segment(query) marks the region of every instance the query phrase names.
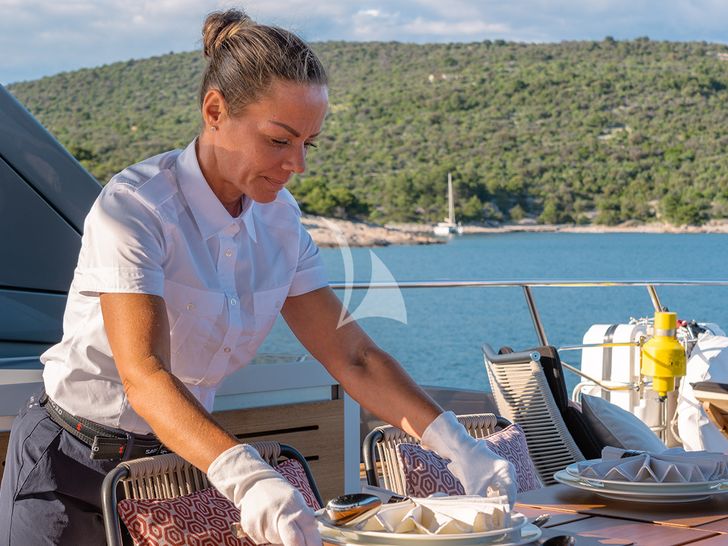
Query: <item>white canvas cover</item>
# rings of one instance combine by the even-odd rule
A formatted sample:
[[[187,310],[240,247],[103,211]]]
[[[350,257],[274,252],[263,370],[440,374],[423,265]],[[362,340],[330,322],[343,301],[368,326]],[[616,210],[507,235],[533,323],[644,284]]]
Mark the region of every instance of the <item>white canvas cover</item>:
[[[695,398],[691,384],[702,381],[711,381],[723,383],[728,383],[728,337],[724,335],[714,335],[710,332],[701,335],[692,351],[687,364],[687,375],[681,380],[678,399],[678,432],[685,449],[691,451],[703,450],[728,453],[728,439],[723,436],[715,425],[710,421],[702,407],[701,403]]]

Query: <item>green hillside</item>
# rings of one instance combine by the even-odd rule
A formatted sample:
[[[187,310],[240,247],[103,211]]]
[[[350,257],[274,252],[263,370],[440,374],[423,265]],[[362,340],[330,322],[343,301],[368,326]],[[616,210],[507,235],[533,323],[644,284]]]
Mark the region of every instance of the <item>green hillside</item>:
[[[319,146],[309,154],[309,172],[293,181],[291,189],[307,211],[324,215],[355,216],[372,220],[437,221],[446,213],[446,172],[452,171],[457,201],[456,212],[465,221],[516,221],[529,216],[544,222],[614,223],[660,217],[675,223],[701,223],[710,218],[728,217],[728,158],[724,153],[728,138],[728,47],[717,44],[657,42],[645,38],[621,42],[609,38],[599,42],[566,42],[558,44],[523,44],[500,42],[431,45],[337,42],[314,44],[331,73],[330,112]],[[170,148],[184,146],[199,130],[196,94],[203,63],[198,51],[113,64],[11,85],[9,89],[102,182],[128,164]]]

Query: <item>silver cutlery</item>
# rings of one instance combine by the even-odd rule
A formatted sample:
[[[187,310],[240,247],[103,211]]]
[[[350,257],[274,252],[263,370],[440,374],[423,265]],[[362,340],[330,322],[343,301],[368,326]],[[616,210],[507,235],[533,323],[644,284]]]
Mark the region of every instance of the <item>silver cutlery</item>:
[[[355,525],[364,521],[375,514],[379,509],[382,503],[378,496],[368,494],[358,493],[356,494],[349,494],[336,497],[328,502],[322,513],[317,514],[317,518],[324,523],[336,527],[349,527]],[[231,525],[231,532],[238,538],[247,538],[248,536],[243,530],[239,522]]]
[[[362,493],[354,493],[340,496],[330,500],[327,504],[324,511],[318,518],[325,523],[338,527],[350,527],[362,522],[372,516],[378,511],[382,504],[381,499],[375,495]]]

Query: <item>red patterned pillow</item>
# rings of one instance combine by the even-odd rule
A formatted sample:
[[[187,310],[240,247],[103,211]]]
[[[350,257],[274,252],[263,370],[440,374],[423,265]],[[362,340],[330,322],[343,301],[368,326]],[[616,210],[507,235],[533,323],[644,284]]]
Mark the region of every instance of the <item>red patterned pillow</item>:
[[[131,535],[135,546],[178,546],[182,545],[199,546],[257,546],[249,539],[242,540],[235,537],[230,529],[232,524],[240,521],[240,511],[215,489],[211,487],[192,494],[165,500],[145,500],[125,499],[118,502],[118,513]],[[308,505],[315,510],[319,510],[320,506],[308,482],[302,465],[297,460],[287,460],[275,467],[289,482],[301,492]]]
[[[278,465],[275,469],[301,493],[307,505],[315,511],[322,508],[317,499],[306,476],[305,471],[300,462],[294,459],[288,459]]]
[[[450,461],[441,457],[435,453],[414,444],[399,444],[397,448],[405,479],[406,496],[425,497],[440,491],[449,495],[463,495],[464,490],[460,482],[446,466]],[[516,423],[489,436],[485,439],[490,449],[500,456],[514,464],[516,472],[518,493],[543,487],[529,454],[524,433]]]
[[[464,495],[464,490],[462,484],[450,471],[447,467],[450,460],[441,457],[434,452],[425,449],[417,444],[403,443],[396,446],[404,474],[405,482],[405,495],[416,497],[426,497],[436,492],[445,493],[449,495]]]
[[[524,431],[519,425],[514,423],[503,429],[490,435],[484,439],[490,449],[500,456],[513,464],[516,472],[518,492],[529,491],[543,487],[537,471],[530,456]]]
[[[135,546],[177,546],[181,545],[200,546],[224,545],[229,546],[240,546],[241,540],[234,536],[231,530],[231,524],[240,521],[240,512],[232,503],[212,487],[188,495],[166,500],[134,500],[126,499],[119,502],[118,511],[132,538]],[[256,546],[251,540],[245,539],[244,546]]]

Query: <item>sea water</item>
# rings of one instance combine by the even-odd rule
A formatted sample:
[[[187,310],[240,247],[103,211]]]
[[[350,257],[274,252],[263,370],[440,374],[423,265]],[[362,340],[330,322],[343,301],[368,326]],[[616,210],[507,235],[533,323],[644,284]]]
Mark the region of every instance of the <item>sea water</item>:
[[[454,236],[447,244],[351,249],[353,280],[366,283],[371,279],[372,263],[380,261],[396,281],[457,280],[728,280],[728,234],[641,234],[637,233],[585,234],[552,232]],[[364,291],[354,291],[350,296],[349,311],[360,317],[359,324],[380,346],[394,356],[420,384],[489,390],[480,347],[485,342],[496,348],[506,345],[521,350],[539,345],[521,287],[502,288],[401,289],[404,314],[397,295],[380,290],[379,298],[373,298]],[[649,317],[655,312],[645,287],[560,288],[538,287],[532,290],[550,345],[558,346],[578,344],[591,324],[625,323],[631,318]],[[657,287],[661,302],[682,319],[715,322],[728,331],[728,287]],[[260,351],[265,352],[301,353],[305,351],[280,319]],[[331,281],[346,281],[347,252],[340,249],[321,249]],[[565,361],[579,366],[580,351],[562,354]],[[381,263],[374,266],[375,280],[384,280]],[[567,377],[569,385],[577,383],[576,377]],[[348,297],[343,291],[337,291],[340,298]]]

